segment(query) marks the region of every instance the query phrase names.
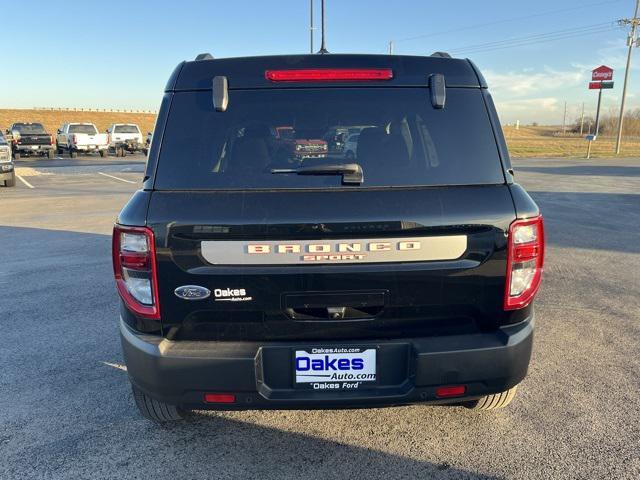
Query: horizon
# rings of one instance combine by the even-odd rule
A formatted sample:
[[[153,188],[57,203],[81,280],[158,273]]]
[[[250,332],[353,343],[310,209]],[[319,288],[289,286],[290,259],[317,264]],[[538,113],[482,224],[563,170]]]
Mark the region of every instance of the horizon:
[[[177,12],[168,1],[135,4],[114,0],[106,11],[101,4],[82,5],[74,18],[79,27],[55,29],[55,43],[48,27],[57,14],[57,7],[41,0],[31,1],[29,36],[22,35],[22,22],[9,22],[0,37],[4,45],[11,45],[14,53],[4,60],[9,74],[0,79],[0,109],[60,108],[130,110],[157,110],[167,78],[180,61],[194,58],[198,53],[209,52],[216,58],[276,54],[300,54],[309,52],[309,1],[285,0],[275,6],[265,2],[201,3],[196,0],[185,0]],[[559,7],[556,1],[541,0],[533,6],[497,0],[489,7],[465,0],[453,5],[438,5],[437,12],[427,4],[398,0],[391,10],[382,0],[354,0],[348,3],[326,0],[327,47],[331,53],[386,53],[392,40],[395,55],[427,55],[434,51],[449,51],[457,57],[473,59],[487,79],[503,123],[562,125],[565,100],[567,104],[567,125],[579,118],[584,101],[586,116],[594,116],[597,92],[587,90],[591,70],[603,64],[614,68],[615,89],[603,92],[603,114],[614,113],[619,109],[627,50],[625,40],[628,30],[615,25],[616,20],[633,16],[634,0],[592,1],[585,3],[574,0]],[[626,111],[640,108],[640,58],[631,68]],[[315,51],[320,47],[320,1],[315,2]],[[138,21],[125,26],[120,20],[123,11]],[[100,35],[96,41],[95,18],[101,19]],[[218,7],[224,4],[224,21],[220,21]],[[80,2],[68,2],[71,9]],[[252,16],[245,15],[250,5]]]

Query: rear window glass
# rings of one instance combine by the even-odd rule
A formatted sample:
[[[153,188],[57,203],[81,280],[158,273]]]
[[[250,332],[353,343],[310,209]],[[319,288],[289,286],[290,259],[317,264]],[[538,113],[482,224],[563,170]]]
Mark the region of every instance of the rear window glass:
[[[79,124],[77,125],[70,125],[69,128],[69,133],[86,134],[93,135],[97,134],[96,127],[90,124]]]
[[[440,111],[432,108],[426,88],[329,88],[311,89],[292,89],[234,90],[229,91],[229,106],[226,112],[214,112],[210,91],[180,92],[174,95],[161,149],[155,184],[156,189],[209,189],[302,188],[348,188],[488,184],[505,183],[497,148],[480,89],[448,89],[446,107]],[[293,169],[320,165],[358,163],[364,172],[364,180],[360,187],[343,187],[340,175],[326,176],[271,173],[275,169]]]
[[[14,124],[12,130],[22,134],[45,134],[45,129],[41,124],[37,123],[31,124]]]
[[[139,134],[139,130],[137,126],[135,125],[119,125],[114,127],[114,133],[115,133]]]

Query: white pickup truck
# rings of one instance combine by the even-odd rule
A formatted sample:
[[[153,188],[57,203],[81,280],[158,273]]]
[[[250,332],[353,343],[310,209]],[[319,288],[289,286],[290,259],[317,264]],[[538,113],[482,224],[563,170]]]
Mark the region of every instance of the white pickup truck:
[[[146,145],[138,125],[134,124],[112,124],[106,131],[109,137],[109,148],[114,150],[116,156],[125,156],[125,152],[133,153],[137,151],[144,151],[146,156]]]
[[[65,123],[57,131],[56,143],[57,153],[60,154],[67,150],[72,158],[76,158],[79,152],[91,152],[98,151],[101,157],[107,156],[109,143],[108,134],[99,134],[95,125],[90,123]]]

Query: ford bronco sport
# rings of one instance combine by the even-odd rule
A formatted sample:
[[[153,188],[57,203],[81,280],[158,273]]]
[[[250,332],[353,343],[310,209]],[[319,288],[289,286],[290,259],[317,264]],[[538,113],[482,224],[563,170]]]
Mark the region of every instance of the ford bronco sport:
[[[137,406],[145,417],[158,421],[178,420],[189,409],[344,408],[418,403],[455,404],[486,410],[507,405],[526,374],[532,349],[534,315],[532,302],[541,282],[544,247],[543,220],[535,203],[514,180],[504,138],[485,80],[472,62],[440,54],[429,57],[373,55],[308,55],[215,59],[207,55],[179,64],[167,83],[142,185],[119,214],[113,236],[114,273],[121,302],[120,336]],[[319,158],[291,153],[284,159],[275,132],[283,125],[292,126],[293,140],[322,139],[330,132],[358,127],[357,152],[352,160],[333,150]]]

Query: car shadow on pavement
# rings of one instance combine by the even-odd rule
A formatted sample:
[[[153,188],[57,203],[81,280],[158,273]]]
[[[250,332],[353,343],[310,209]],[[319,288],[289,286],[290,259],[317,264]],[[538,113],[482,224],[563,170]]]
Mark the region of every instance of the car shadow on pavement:
[[[0,385],[0,450],[4,458],[0,465],[0,479],[27,478],[267,478],[282,479],[405,478],[496,479],[452,465],[449,450],[438,450],[439,438],[434,438],[433,448],[414,437],[415,430],[394,428],[392,412],[371,411],[356,415],[352,412],[195,412],[182,423],[164,427],[143,419],[136,409],[123,364],[118,335],[118,303],[111,270],[110,235],[31,228],[0,226],[0,285],[4,290],[0,302],[0,328],[3,333]],[[460,447],[451,445],[452,452]]]
[[[408,457],[411,451],[403,451],[404,455],[385,452],[375,447],[364,445],[358,446],[323,438],[331,433],[325,433],[326,424],[318,423],[313,430],[313,436],[288,430],[299,428],[294,419],[300,419],[300,412],[288,416],[294,421],[284,429],[261,425],[257,422],[263,421],[267,412],[246,412],[247,421],[229,418],[225,415],[212,412],[194,412],[182,423],[169,426],[156,425],[147,421],[147,434],[168,446],[162,453],[163,460],[170,470],[179,458],[186,465],[200,465],[189,474],[214,468],[222,478],[327,479],[401,479],[495,479],[500,477],[486,475],[455,467],[445,461],[439,462],[422,461]],[[325,411],[315,419],[331,422],[332,411]],[[387,436],[383,425],[370,425],[383,437]],[[388,444],[394,444],[393,438],[398,432],[388,433]],[[278,416],[287,415],[287,412],[278,411],[268,414]],[[175,469],[175,478],[179,478],[181,470]]]
[[[638,242],[638,225],[640,225],[640,194],[564,192],[557,192],[529,190],[529,193],[538,205],[545,221],[545,232],[548,245],[571,248],[592,249],[633,253],[640,253],[640,242]]]
[[[587,165],[583,166],[514,166],[516,179],[519,172],[529,172],[556,175],[585,176],[604,176],[627,177],[636,177],[640,176],[640,167],[630,166],[615,166],[593,165]]]

